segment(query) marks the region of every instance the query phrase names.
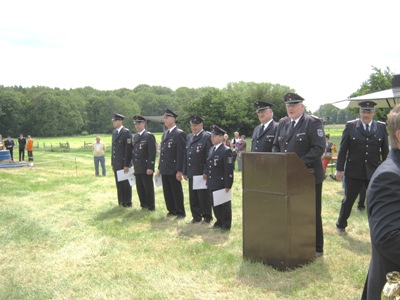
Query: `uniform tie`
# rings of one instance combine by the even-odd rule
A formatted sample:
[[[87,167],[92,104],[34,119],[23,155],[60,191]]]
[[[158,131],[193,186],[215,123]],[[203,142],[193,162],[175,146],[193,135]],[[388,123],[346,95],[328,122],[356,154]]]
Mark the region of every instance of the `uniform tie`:
[[[259,133],[259,137],[263,134],[265,127],[264,123],[260,129]]]
[[[366,132],[369,133],[369,124],[366,124]]]
[[[291,124],[291,130],[289,131],[293,131],[293,130],[295,126],[295,121],[292,121]]]

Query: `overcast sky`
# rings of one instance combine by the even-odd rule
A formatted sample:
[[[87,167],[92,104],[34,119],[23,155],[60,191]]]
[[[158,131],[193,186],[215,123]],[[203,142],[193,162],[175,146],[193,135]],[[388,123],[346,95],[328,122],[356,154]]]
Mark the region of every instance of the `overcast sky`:
[[[28,87],[36,85],[69,89],[88,86],[103,90],[126,88],[132,89],[140,84],[159,85],[174,89],[184,86],[192,88],[208,86],[223,88],[230,82],[267,82],[289,86],[304,98],[309,109],[315,110],[324,103],[345,99],[359,88],[372,72],[372,65],[383,70],[388,67],[395,73],[400,73],[400,53],[399,24],[400,0],[362,1],[315,1],[283,0],[269,1],[203,0],[199,1],[183,0],[125,0],[94,1],[84,0],[34,0],[1,1],[0,36],[0,85],[9,86],[18,85]]]

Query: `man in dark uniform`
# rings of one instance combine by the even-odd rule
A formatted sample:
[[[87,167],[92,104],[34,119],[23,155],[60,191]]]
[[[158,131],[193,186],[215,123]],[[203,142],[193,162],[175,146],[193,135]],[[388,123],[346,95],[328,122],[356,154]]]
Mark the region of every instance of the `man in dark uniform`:
[[[347,122],[346,126],[343,132],[338,155],[335,175],[337,180],[342,180],[345,174],[345,195],[342,201],[338,219],[336,223],[337,232],[340,234],[346,234],[347,221],[351,213],[352,207],[363,185],[368,186],[370,178],[382,161],[386,159],[388,152],[388,141],[387,137],[386,124],[383,122],[373,120],[376,103],[371,101],[359,102],[360,110],[360,119]]]
[[[203,126],[204,120],[198,116],[194,115],[190,117],[190,123],[192,134],[188,135],[186,142],[186,148],[184,160],[183,176],[185,180],[189,179],[189,196],[191,213],[193,218],[187,223],[196,223],[201,222],[209,224],[212,219],[212,209],[208,189],[193,189],[193,176],[202,176],[206,178],[207,170],[206,166],[207,162],[207,158],[209,151],[212,146],[210,133],[204,131]]]
[[[132,135],[129,129],[125,128],[123,125],[124,116],[120,114],[115,113],[113,117],[113,126],[115,129],[112,136],[112,144],[111,163],[114,173],[116,182],[118,198],[118,205],[126,207],[132,207],[132,189],[130,184],[128,180],[120,181],[118,183],[117,172],[119,170],[124,170],[124,173],[128,173],[129,169],[132,165]]]
[[[381,292],[386,282],[386,273],[394,271],[400,271],[400,197],[400,105],[397,105],[388,115],[387,119],[391,149],[387,159],[379,166],[371,177],[367,193],[367,209],[371,240],[372,254],[368,273],[362,297],[362,299],[381,299]]]
[[[13,149],[15,145],[14,141],[9,135],[6,140],[5,139],[4,143],[6,150],[9,150],[12,162],[13,160],[14,162],[13,155]]]
[[[272,104],[264,101],[256,101],[255,104],[256,111],[258,118],[261,123],[254,129],[252,137],[251,152],[272,152],[273,143],[278,125],[278,123],[273,120]]]
[[[133,139],[133,162],[136,185],[137,192],[142,209],[147,209],[151,211],[155,211],[155,198],[153,176],[155,167],[156,149],[156,141],[153,134],[145,129],[145,118],[139,115],[135,115],[133,119],[136,131],[136,133]]]
[[[206,184],[209,190],[209,194],[213,205],[214,214],[217,221],[210,228],[214,229],[219,228],[224,231],[230,231],[232,220],[232,214],[231,201],[215,206],[213,192],[223,189],[228,193],[233,184],[234,176],[234,170],[233,168],[234,160],[231,149],[224,144],[224,135],[226,131],[215,125],[211,125],[211,141],[214,146],[210,149],[207,160],[207,179]]]
[[[23,135],[22,133],[21,133],[18,139],[19,149],[19,161],[24,161],[25,150],[26,144],[27,143],[26,139]]]
[[[325,149],[325,136],[322,123],[319,118],[306,114],[302,97],[294,93],[287,93],[284,97],[288,116],[283,118],[279,122],[278,127],[274,142],[273,152],[292,152],[296,153],[310,171],[314,174],[315,178],[316,210],[316,256],[319,257],[323,255],[323,245],[324,243],[321,213],[322,205],[322,184],[325,177],[323,169],[321,157]]]
[[[183,162],[185,153],[186,135],[183,131],[176,126],[176,121],[177,115],[168,109],[165,109],[164,118],[164,124],[167,128],[162,137],[159,164],[157,173],[162,175],[162,181],[164,197],[166,203],[166,207],[168,211],[166,217],[176,216],[176,218],[184,218],[186,215],[184,205],[184,197],[181,183],[183,176]]]

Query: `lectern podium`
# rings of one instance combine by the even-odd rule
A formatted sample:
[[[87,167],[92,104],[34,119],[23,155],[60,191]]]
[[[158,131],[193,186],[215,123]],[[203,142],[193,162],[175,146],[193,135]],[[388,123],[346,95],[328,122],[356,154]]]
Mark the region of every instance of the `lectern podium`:
[[[305,264],[315,259],[316,239],[315,177],[295,153],[242,153],[243,165],[242,175],[243,191],[243,257],[250,260],[263,262],[279,270],[288,270]]]

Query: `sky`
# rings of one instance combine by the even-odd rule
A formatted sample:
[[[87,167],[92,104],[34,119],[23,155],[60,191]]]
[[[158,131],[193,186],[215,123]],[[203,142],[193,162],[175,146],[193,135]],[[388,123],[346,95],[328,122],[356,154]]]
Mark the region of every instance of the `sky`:
[[[14,0],[0,2],[0,86],[44,86],[66,89],[90,86],[98,90],[132,89],[141,84],[169,87],[174,90],[180,87],[196,88],[210,86],[222,89],[230,82],[266,82],[288,86],[302,96],[308,109],[315,111],[323,104],[346,99],[373,73],[372,66],[385,70],[387,66],[396,74],[400,73],[400,57],[399,20],[400,0],[363,1],[265,0],[203,0],[199,1],[185,0],[95,0]]]

